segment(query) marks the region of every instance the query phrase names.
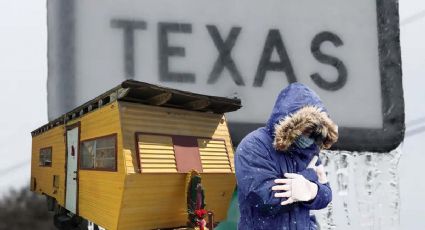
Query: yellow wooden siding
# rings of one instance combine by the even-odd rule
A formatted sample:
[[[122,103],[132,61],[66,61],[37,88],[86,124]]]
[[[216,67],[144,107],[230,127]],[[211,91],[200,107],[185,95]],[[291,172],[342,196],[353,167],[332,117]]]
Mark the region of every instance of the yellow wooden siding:
[[[227,217],[227,211],[229,207],[230,203],[235,187],[236,183],[236,179],[234,174],[224,173],[203,173],[202,176],[202,182],[205,192],[206,201],[205,199],[206,209],[214,212],[216,222],[217,221],[224,221]]]
[[[127,163],[127,173],[137,172],[139,168],[133,168],[138,164],[136,154],[135,134],[136,132],[160,134],[171,135],[176,135],[202,137],[225,140],[226,147],[231,163],[231,169],[234,173],[233,154],[233,148],[231,144],[230,136],[225,117],[223,115],[168,108],[143,105],[126,102],[120,102],[120,109],[124,149],[131,152],[132,160],[132,164]],[[165,156],[158,155],[157,158],[161,158],[170,159]]]
[[[198,143],[203,172],[226,172],[231,173],[231,166],[227,152],[226,147],[224,140],[199,139],[198,138]]]
[[[111,230],[116,229],[141,229],[184,225],[186,221],[186,209],[185,180],[186,174],[172,173],[166,173],[169,169],[160,168],[166,165],[175,165],[175,158],[168,149],[143,143],[135,143],[135,132],[205,137],[224,140],[231,163],[231,168],[233,172],[233,150],[228,130],[224,116],[219,115],[185,111],[174,109],[154,107],[123,102],[114,102],[72,121],[67,126],[80,121],[81,141],[111,134],[117,134],[117,172],[113,172],[86,170],[79,170],[79,178],[78,209],[81,216]],[[37,178],[37,191],[55,197],[60,205],[64,206],[65,194],[65,148],[64,126],[60,126],[34,137],[32,149],[32,176]],[[235,184],[234,174],[210,173],[203,174],[206,193],[207,209],[215,212],[217,221],[224,219]],[[39,149],[51,146],[53,150],[52,157],[52,167],[38,167]],[[226,158],[215,154],[221,151],[210,151],[212,154],[201,156],[206,165],[214,163],[224,164]],[[150,166],[142,170],[146,172],[156,171],[165,173],[133,174],[139,171],[135,147],[142,148],[141,165]],[[53,175],[60,175],[59,188],[55,191],[53,187]],[[167,150],[165,154],[155,154],[159,150]],[[210,168],[212,173],[217,168]],[[121,114],[118,110],[119,103]]]
[[[234,159],[234,152],[233,145],[232,141],[230,137],[230,132],[228,128],[228,124],[226,119],[227,118],[223,117],[224,121],[224,128],[229,134],[229,135],[224,137],[225,142],[226,144],[226,148],[228,152],[229,159],[231,166],[232,171],[233,173],[235,172]]]
[[[64,126],[58,126],[32,138],[31,174],[36,180],[36,192],[40,194],[46,194],[56,199],[60,205],[64,206],[65,190],[65,147]],[[52,167],[43,167],[39,166],[40,149],[48,147],[52,147]],[[59,188],[54,188],[53,183],[54,174],[59,176]]]
[[[136,165],[134,165],[133,158],[131,154],[131,151],[127,149],[124,149],[123,151],[125,163],[125,168],[127,171],[127,173],[135,173],[135,171],[133,171],[139,167]]]
[[[138,143],[140,162],[141,167],[143,172],[177,172],[177,168],[176,163],[172,138],[171,136],[153,135],[142,134],[138,136]]]
[[[166,228],[186,225],[187,221],[187,212],[185,188],[186,184],[186,174],[172,173],[146,173],[144,174],[133,174],[127,176],[124,194],[122,204],[122,209],[118,229],[123,230],[148,229]],[[213,174],[202,174],[202,183],[205,189],[206,201],[206,209],[215,212],[215,221],[222,221],[226,218],[228,209],[234,189],[235,183],[235,179],[234,174],[224,174],[217,173]]]
[[[92,171],[80,171],[79,188],[79,215],[102,226],[109,230],[117,229],[117,225],[122,199],[124,177],[114,172]]]
[[[73,122],[81,122],[81,132],[80,141],[113,134],[117,134],[117,172],[100,171],[92,170],[79,170],[79,184],[78,205],[79,215],[98,224],[107,229],[116,229],[119,215],[123,191],[125,176],[125,170],[124,165],[128,158],[122,150],[122,138],[120,120],[118,108],[118,101],[113,103],[85,115]]]

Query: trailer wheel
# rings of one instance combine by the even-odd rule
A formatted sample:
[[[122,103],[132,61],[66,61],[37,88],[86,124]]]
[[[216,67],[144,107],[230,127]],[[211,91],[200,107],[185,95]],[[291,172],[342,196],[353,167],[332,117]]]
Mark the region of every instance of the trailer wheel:
[[[88,230],[88,221],[86,219],[82,218],[81,217],[81,222],[79,223],[78,228],[74,229],[77,230]]]
[[[105,228],[101,227],[94,223],[90,221],[88,221],[88,225],[87,229],[90,230],[105,230]]]
[[[54,217],[54,224],[57,229],[62,230],[87,230],[87,224],[84,224],[84,219],[83,219],[80,217],[75,215],[71,217],[65,214],[56,214]]]

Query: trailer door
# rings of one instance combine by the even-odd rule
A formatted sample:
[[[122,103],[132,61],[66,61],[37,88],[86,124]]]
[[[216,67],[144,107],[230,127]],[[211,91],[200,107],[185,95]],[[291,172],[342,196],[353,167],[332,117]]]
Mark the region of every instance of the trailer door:
[[[78,181],[78,167],[79,133],[79,126],[68,127],[66,135],[67,145],[67,158],[66,181],[66,197],[65,208],[75,214],[77,214],[77,203]]]

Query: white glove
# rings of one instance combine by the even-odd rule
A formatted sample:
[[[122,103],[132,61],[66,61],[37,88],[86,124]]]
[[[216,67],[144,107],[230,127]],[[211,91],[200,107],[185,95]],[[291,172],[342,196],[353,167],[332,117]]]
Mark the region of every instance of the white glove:
[[[325,170],[322,164],[318,165],[320,166],[315,166],[318,159],[317,155],[316,157],[315,155],[308,165],[307,168],[312,168],[316,173],[317,174],[319,183],[324,184],[328,182],[327,176],[326,175]]]
[[[318,186],[314,183],[310,182],[301,175],[293,173],[285,173],[284,176],[288,179],[276,179],[274,182],[277,184],[283,184],[281,185],[276,185],[272,187],[272,191],[284,191],[282,192],[276,192],[274,196],[282,198],[284,197],[288,200],[281,202],[281,205],[286,205],[294,202],[301,201],[308,201],[312,200],[316,197],[318,190]]]

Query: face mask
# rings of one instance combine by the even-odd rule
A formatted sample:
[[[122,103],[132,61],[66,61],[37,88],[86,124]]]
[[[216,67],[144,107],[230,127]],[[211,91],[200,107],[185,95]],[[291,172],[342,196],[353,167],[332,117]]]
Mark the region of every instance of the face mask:
[[[314,143],[314,139],[311,138],[304,135],[302,135],[298,137],[295,141],[296,142],[294,142],[297,147],[301,149],[304,149],[310,146]]]

